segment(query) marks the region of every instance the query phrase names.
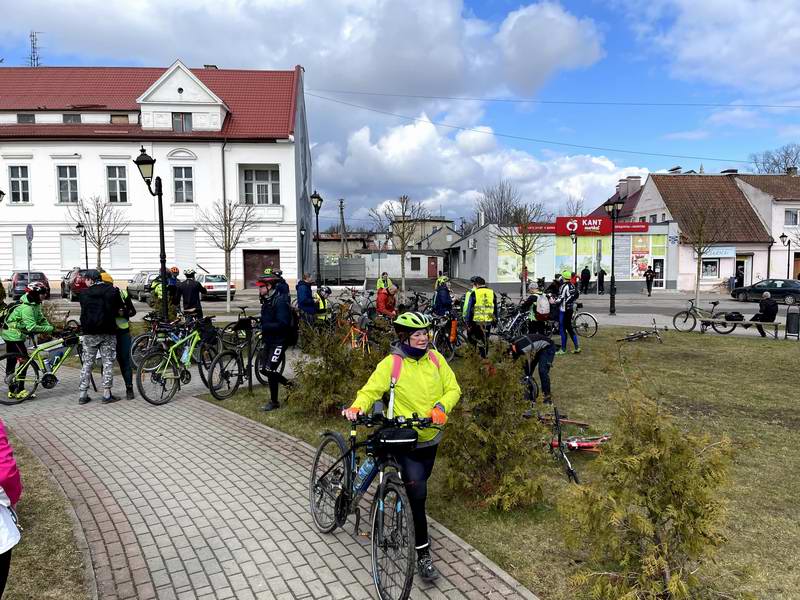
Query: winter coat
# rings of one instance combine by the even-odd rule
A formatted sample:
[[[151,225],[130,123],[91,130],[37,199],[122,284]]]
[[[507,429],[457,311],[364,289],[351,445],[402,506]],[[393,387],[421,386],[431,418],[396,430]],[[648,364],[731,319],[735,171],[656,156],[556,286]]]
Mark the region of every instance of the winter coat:
[[[298,307],[301,311],[310,315],[314,315],[316,312],[316,304],[314,301],[311,284],[305,281],[301,280],[296,285]]]
[[[396,305],[395,296],[389,293],[388,288],[380,288],[378,291],[376,303],[377,312],[385,316],[394,317],[396,313]]]
[[[433,312],[438,315],[444,315],[449,313],[452,309],[453,303],[450,291],[445,283],[438,286],[434,299]]]
[[[0,336],[4,341],[11,342],[19,342],[24,340],[26,335],[38,333],[50,333],[55,329],[47,320],[43,314],[41,304],[31,302],[26,294],[21,297],[21,304],[14,308],[6,320],[5,329],[0,330]]]

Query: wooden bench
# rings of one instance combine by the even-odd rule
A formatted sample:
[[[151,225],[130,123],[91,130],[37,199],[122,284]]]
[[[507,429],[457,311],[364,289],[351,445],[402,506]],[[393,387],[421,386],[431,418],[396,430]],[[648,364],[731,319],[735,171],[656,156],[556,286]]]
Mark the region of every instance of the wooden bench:
[[[781,323],[776,321],[774,322],[748,321],[731,321],[723,319],[700,319],[700,333],[705,333],[707,329],[714,324],[723,325],[735,325],[744,329],[748,329],[757,325],[761,325],[764,329],[772,329],[772,332],[768,332],[775,340],[779,339],[778,334],[780,329],[785,326]]]

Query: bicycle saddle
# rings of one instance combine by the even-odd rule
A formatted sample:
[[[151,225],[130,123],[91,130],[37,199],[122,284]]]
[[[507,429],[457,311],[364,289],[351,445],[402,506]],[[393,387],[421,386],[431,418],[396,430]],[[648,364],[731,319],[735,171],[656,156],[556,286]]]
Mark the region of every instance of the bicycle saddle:
[[[713,306],[715,306],[717,305],[721,302],[719,301],[713,301],[709,303]]]

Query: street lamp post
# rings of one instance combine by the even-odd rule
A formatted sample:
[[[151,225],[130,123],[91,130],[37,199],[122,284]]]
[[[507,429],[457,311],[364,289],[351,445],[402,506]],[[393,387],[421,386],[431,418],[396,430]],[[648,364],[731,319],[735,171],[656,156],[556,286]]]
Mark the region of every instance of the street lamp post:
[[[792,279],[791,268],[791,259],[792,255],[791,248],[791,238],[784,233],[779,237],[779,238],[783,246],[787,248],[787,279]]]
[[[575,232],[571,232],[570,237],[573,245],[573,249],[574,265],[573,272],[577,274],[577,236]]]
[[[155,159],[146,154],[144,147],[142,145],[140,154],[134,162],[137,166],[147,186],[149,193],[153,196],[157,197],[158,203],[159,234],[160,242],[160,266],[161,288],[161,299],[162,317],[164,321],[168,321],[167,292],[167,281],[166,258],[163,211],[163,201],[162,182],[160,177],[156,177],[153,182],[153,174]],[[150,186],[152,181],[154,187]]]
[[[84,242],[85,254],[85,267],[88,271],[88,249],[87,236],[85,226],[81,223],[76,224],[76,230],[79,236],[83,238]]]
[[[301,253],[300,262],[301,266],[299,275],[301,279],[305,270],[304,254],[305,242],[305,236],[307,232],[304,226],[299,229],[299,231],[301,238],[301,242],[300,255]]]
[[[616,293],[615,280],[615,224],[620,212],[624,205],[622,199],[615,202],[608,202],[603,205],[605,210],[612,220],[612,234],[611,232],[612,242],[611,272],[610,287],[611,285],[609,300],[609,315],[616,315],[615,297]]]
[[[317,271],[316,282],[318,288],[321,284],[320,252],[319,212],[323,202],[323,198],[319,195],[316,189],[310,197],[315,212],[316,224],[316,267]]]

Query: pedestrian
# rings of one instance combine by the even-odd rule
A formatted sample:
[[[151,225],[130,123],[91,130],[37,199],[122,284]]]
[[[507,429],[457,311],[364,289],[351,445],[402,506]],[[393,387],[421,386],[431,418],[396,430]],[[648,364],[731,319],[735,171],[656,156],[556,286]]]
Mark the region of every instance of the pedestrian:
[[[317,291],[313,296],[315,304],[315,319],[317,324],[320,325],[327,323],[329,321],[331,314],[330,304],[328,299],[332,293],[331,287],[326,286],[320,286]],[[278,290],[276,284],[276,290],[278,294],[282,293]]]
[[[120,294],[113,286],[101,279],[101,274],[96,270],[88,270],[84,276],[88,286],[79,296],[81,311],[80,319],[83,336],[83,351],[78,404],[83,405],[91,401],[88,393],[91,371],[98,353],[100,353],[102,368],[103,405],[120,400],[112,394],[114,363],[116,359],[116,338],[117,328],[116,319],[123,304]]]
[[[40,281],[29,282],[18,305],[10,310],[3,329],[0,331],[0,335],[5,343],[5,350],[8,354],[5,367],[7,375],[14,373],[15,365],[18,355],[28,360],[28,353],[25,341],[27,336],[39,333],[51,334],[54,329],[43,314],[41,306],[41,297],[45,291],[44,285]],[[9,382],[7,395],[9,399],[21,399],[34,398],[33,394],[25,390],[25,377],[27,369],[18,373],[15,381]]]
[[[289,385],[288,381],[278,370],[284,359],[285,346],[291,325],[291,309],[288,297],[278,292],[276,287],[281,278],[273,274],[261,276],[255,284],[258,288],[261,302],[261,325],[263,348],[262,372],[266,374],[269,383],[270,401],[262,407],[262,411],[271,411],[279,408],[279,384]]]
[[[278,293],[284,295],[288,299],[290,296],[290,289],[288,284],[283,277],[283,272],[279,269],[273,269],[272,274],[278,277],[278,281],[276,285],[276,289]]]
[[[771,298],[771,293],[766,291],[762,294],[762,298],[759,303],[759,312],[752,317],[750,321],[773,323],[776,318],[779,311],[779,307],[777,301]],[[766,333],[761,325],[757,323],[756,327],[761,337],[766,337]]]
[[[582,294],[588,294],[591,277],[591,273],[587,264],[581,272],[580,279],[580,290]]]
[[[509,353],[515,360],[522,356],[526,357],[524,368],[524,377],[532,379],[537,366],[539,371],[544,404],[552,404],[550,370],[556,354],[556,347],[551,337],[543,334],[534,333],[515,338],[509,347]],[[522,415],[528,419],[534,415],[535,407],[535,398],[530,398],[533,406]]]
[[[556,303],[559,310],[559,326],[561,341],[561,349],[555,354],[562,355],[567,354],[567,335],[568,333],[573,342],[574,347],[573,354],[577,354],[581,352],[578,342],[577,336],[572,323],[574,312],[574,304],[578,296],[575,286],[569,280],[563,280],[561,285]]]
[[[478,345],[482,357],[486,358],[488,351],[488,341],[492,325],[497,319],[498,308],[496,295],[492,289],[486,287],[486,282],[481,276],[475,276],[473,286],[473,292],[470,297],[466,311],[466,319],[468,330],[468,336],[474,344]]]
[[[648,296],[649,297],[651,296],[653,284],[655,277],[655,272],[652,268],[649,264],[644,274],[646,284]]]
[[[21,534],[16,513],[16,506],[21,497],[23,489],[21,478],[14,456],[13,451],[8,439],[3,422],[0,420],[0,597],[2,597],[7,581],[10,569],[12,550],[19,542],[21,538]]]
[[[597,291],[598,295],[604,295],[604,281],[607,274],[605,270],[600,266],[598,272],[594,274],[596,275],[597,279]]]
[[[448,277],[443,275],[443,271],[439,270],[438,275],[435,281],[434,286],[434,290],[436,291],[442,283],[446,283],[450,280],[449,279]]]
[[[303,273],[302,279],[296,284],[297,302],[298,307],[301,316],[306,323],[310,325],[315,322],[316,308],[316,304],[314,301],[312,287],[312,276],[308,273]]]
[[[179,283],[177,287],[177,294],[179,299],[182,303],[182,308],[183,312],[198,318],[202,318],[203,314],[201,299],[205,289],[195,278],[195,272],[192,268],[184,270],[185,280]]]
[[[377,281],[376,285],[376,289],[379,290],[382,288],[388,288],[393,286],[393,282],[389,277],[387,272],[382,272],[380,277]]]
[[[376,301],[376,309],[378,313],[392,320],[397,317],[396,302],[396,295],[398,290],[396,286],[393,285],[387,288],[379,288]]]
[[[114,289],[119,293],[122,303],[116,317],[116,357],[126,388],[126,400],[134,399],[134,392],[132,374],[131,348],[132,342],[130,331],[130,320],[137,312],[127,291],[122,290],[115,286]],[[101,280],[113,286],[114,281],[112,276],[106,272],[102,272]]]
[[[528,285],[528,298],[519,305],[519,312],[528,313],[527,329],[529,333],[544,333],[546,325],[546,321],[550,318],[550,302],[544,290],[533,284]]]
[[[745,272],[744,267],[740,265],[736,270],[736,287],[744,287],[744,280]]]
[[[445,276],[439,277],[439,285],[437,286],[433,304],[433,315],[442,316],[449,314],[453,307],[453,303],[449,283],[449,279]]]

